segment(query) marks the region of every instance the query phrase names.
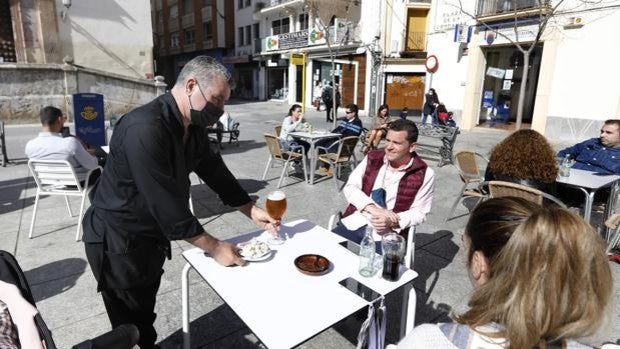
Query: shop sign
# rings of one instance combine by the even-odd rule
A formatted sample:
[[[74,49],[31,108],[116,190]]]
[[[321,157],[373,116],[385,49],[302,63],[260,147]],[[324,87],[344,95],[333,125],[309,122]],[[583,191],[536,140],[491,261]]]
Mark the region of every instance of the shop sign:
[[[321,31],[315,28],[310,28],[308,31],[308,45],[315,45],[326,44],[326,41],[325,34]]]
[[[266,50],[269,51],[278,50],[279,48],[279,40],[278,35],[273,35],[275,36],[270,36],[266,37]]]
[[[515,31],[515,27],[507,27],[490,30],[481,31],[480,41],[484,44],[491,45],[509,44],[516,42],[529,42],[535,40],[539,28],[537,24],[534,25],[518,26]]]
[[[300,31],[291,33],[279,34],[279,49],[286,49],[297,48],[307,46],[308,38],[308,31],[304,30],[305,31]]]
[[[491,90],[485,90],[483,94],[483,98],[482,105],[483,103],[483,108],[492,108],[493,106],[493,91]]]
[[[461,24],[457,24],[455,27],[454,32],[454,42],[463,43],[469,43],[471,39],[472,31],[472,27],[470,26],[465,25]]]
[[[296,65],[303,65],[304,63],[304,55],[302,54],[291,54],[290,59],[291,64]]]
[[[499,68],[489,67],[487,69],[486,75],[494,77],[499,79],[503,79],[505,74],[505,70]]]

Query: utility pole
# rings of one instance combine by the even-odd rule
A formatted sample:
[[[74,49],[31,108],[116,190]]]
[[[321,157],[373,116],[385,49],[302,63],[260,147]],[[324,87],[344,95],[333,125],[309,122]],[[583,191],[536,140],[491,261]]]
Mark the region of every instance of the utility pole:
[[[371,79],[370,96],[369,111],[368,116],[373,117],[376,109],[379,77],[379,69],[381,65],[382,55],[381,49],[379,43],[380,36],[380,32],[377,32],[374,37],[372,44],[368,47],[370,52],[372,64],[371,67]]]

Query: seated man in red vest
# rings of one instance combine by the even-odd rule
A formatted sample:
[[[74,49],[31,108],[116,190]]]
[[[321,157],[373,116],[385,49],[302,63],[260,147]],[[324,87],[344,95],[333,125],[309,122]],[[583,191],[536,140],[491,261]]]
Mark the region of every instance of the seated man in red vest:
[[[434,172],[415,152],[418,135],[418,130],[414,122],[409,120],[396,120],[389,125],[384,149],[370,151],[367,155],[351,174],[343,190],[349,205],[344,213],[343,218],[359,211],[365,216],[378,235],[393,231],[398,232],[406,237],[409,227],[414,226],[423,222],[431,208],[434,185]],[[358,244],[363,239],[365,225],[352,231],[341,224],[333,231]],[[380,238],[375,234],[375,239]]]

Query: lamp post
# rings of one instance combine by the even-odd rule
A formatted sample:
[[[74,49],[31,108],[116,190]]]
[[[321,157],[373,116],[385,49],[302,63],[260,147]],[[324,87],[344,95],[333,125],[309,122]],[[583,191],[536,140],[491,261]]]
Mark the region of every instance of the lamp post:
[[[372,116],[376,109],[377,91],[379,79],[379,69],[381,65],[382,55],[381,49],[379,45],[380,33],[379,31],[374,37],[373,41],[368,47],[371,57],[372,64],[371,67],[371,79],[369,111],[369,116]]]

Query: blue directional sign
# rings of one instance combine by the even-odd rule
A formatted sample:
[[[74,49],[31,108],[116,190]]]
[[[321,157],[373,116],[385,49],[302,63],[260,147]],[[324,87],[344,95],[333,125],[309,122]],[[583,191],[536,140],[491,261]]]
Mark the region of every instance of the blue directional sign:
[[[106,144],[105,131],[105,124],[103,95],[94,93],[81,93],[77,94],[73,94],[73,111],[76,136],[86,142],[92,147],[99,147]]]

